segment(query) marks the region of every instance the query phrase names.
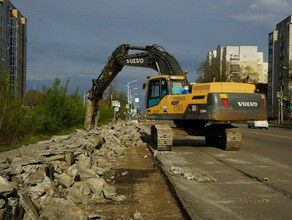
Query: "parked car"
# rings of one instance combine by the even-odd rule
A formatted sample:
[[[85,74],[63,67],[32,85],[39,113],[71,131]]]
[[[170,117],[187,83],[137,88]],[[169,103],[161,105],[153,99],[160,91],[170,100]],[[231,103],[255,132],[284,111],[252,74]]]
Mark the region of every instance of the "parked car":
[[[266,120],[263,120],[259,121],[248,121],[247,123],[247,127],[250,128],[263,128],[268,129],[269,125],[268,121]]]

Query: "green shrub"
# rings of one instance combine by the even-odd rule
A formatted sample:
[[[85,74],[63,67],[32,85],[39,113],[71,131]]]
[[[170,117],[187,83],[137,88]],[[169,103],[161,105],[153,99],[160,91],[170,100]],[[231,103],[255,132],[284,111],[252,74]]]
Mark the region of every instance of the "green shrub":
[[[21,105],[21,100],[12,96],[16,93],[11,89],[10,84],[10,74],[0,74],[0,107],[1,105],[0,112],[0,144],[4,145],[8,145],[17,141],[22,135],[23,118],[25,117],[25,113]]]
[[[78,95],[78,88],[71,96],[67,96],[67,90],[69,81],[66,82],[65,86],[61,86],[61,79],[55,79],[52,87],[44,86],[43,89],[43,94],[41,100],[40,112],[37,123],[37,131],[44,134],[53,134],[69,128],[83,123],[85,114],[85,108],[81,98]]]
[[[108,106],[108,101],[105,100],[101,100],[99,103],[100,107],[100,112],[98,124],[105,124],[112,121],[113,119],[113,110],[112,108]]]

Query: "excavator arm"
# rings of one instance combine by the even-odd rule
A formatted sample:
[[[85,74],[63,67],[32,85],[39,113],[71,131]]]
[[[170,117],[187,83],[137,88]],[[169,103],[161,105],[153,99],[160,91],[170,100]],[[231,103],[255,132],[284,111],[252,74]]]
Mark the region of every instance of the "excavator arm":
[[[92,79],[92,88],[88,92],[88,97],[85,120],[84,127],[87,129],[95,129],[98,121],[99,113],[99,102],[102,98],[103,94],[106,89],[117,75],[121,71],[124,66],[132,66],[148,68],[152,69],[156,71],[160,74],[167,75],[185,75],[180,65],[176,59],[172,55],[165,51],[162,47],[157,45],[137,46],[126,44],[122,44],[114,50],[108,60],[107,64],[105,65],[97,79]],[[130,49],[139,52],[130,54],[129,53]]]

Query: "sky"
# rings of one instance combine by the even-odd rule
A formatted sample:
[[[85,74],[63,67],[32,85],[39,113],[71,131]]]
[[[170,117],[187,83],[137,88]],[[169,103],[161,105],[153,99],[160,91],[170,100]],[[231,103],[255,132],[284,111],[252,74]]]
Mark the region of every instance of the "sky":
[[[29,86],[39,87],[39,83],[57,78],[69,80],[71,84],[85,90],[91,88],[91,79],[97,78],[112,52],[115,48],[124,43],[142,46],[156,44],[160,45],[167,51],[176,57],[183,69],[189,70],[188,78],[191,82],[198,78],[197,67],[205,59],[208,52],[214,49],[219,45],[232,46],[258,46],[258,51],[264,52],[264,57],[267,61],[268,43],[268,34],[275,29],[276,24],[292,14],[292,0],[145,0],[20,0],[10,0],[21,12],[27,19],[27,81]],[[125,91],[127,82],[138,80],[132,86],[142,87],[149,70],[135,67],[124,67],[117,77],[117,88]]]

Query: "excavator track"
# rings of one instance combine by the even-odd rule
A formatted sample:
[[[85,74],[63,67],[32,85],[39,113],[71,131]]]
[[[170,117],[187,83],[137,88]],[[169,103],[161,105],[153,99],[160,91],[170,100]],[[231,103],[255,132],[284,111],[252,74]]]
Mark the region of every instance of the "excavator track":
[[[169,151],[172,149],[173,143],[172,128],[167,124],[160,124],[158,125],[153,125],[151,128],[151,137],[157,150],[162,151]]]
[[[236,151],[240,149],[242,137],[240,128],[233,126],[229,124],[212,124],[206,127],[205,136],[206,143],[212,146],[218,147],[227,151]]]

